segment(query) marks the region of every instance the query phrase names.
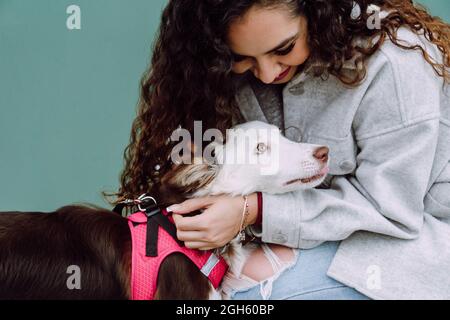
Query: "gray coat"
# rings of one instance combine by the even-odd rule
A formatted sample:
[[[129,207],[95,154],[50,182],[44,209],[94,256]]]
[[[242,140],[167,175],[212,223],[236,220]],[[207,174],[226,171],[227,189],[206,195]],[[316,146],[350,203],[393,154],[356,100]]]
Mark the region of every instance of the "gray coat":
[[[343,240],[328,272],[329,276],[375,299],[450,299],[450,90],[418,51],[404,50],[387,41],[369,61],[367,77],[363,84],[355,88],[348,88],[332,75],[325,81],[306,72],[296,75],[283,90],[284,125],[287,137],[295,141],[326,145],[330,148],[330,175],[324,187],[278,195],[264,194],[262,237],[265,242],[305,249],[314,247],[325,241]],[[245,84],[236,96],[244,119],[267,121],[250,86]],[[441,56],[438,50],[424,39],[403,28],[397,35],[409,43],[418,43],[426,46],[429,53],[436,58]]]

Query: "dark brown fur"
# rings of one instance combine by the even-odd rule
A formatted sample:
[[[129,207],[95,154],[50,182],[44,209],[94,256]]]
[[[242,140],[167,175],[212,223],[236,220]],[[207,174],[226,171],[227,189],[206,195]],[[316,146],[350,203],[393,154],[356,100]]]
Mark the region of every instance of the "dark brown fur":
[[[0,299],[84,299],[130,299],[131,236],[126,218],[107,210],[93,206],[72,206],[63,207],[54,212],[48,213],[35,212],[31,213],[15,212],[0,213]],[[207,299],[209,295],[209,281],[190,260],[180,254],[173,254],[166,258],[162,264],[159,272],[156,299]],[[176,172],[181,173],[185,166],[180,166],[172,170],[171,178],[162,179],[166,183],[155,196],[162,207],[183,201],[187,192],[192,186],[176,186],[171,183]],[[71,274],[67,274],[67,268],[72,265],[79,265],[81,273],[81,289],[69,290],[66,284]]]
[[[131,238],[127,220],[114,213],[103,209],[84,206],[68,206],[51,213],[24,213],[16,212],[0,213],[0,299],[115,299],[130,299]],[[158,283],[157,299],[207,299],[209,292],[208,280],[191,261],[179,254],[174,254],[165,259],[161,266]],[[80,266],[81,273],[81,289],[68,290],[66,283],[68,278],[67,268],[72,265]]]

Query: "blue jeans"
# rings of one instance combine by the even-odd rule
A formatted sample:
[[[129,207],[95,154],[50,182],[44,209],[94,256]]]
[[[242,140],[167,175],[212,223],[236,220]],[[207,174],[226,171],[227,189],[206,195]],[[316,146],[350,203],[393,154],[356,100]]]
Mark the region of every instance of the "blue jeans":
[[[339,242],[327,242],[315,248],[307,250],[300,250],[297,260],[291,267],[285,270],[273,283],[272,291],[269,298],[271,300],[366,300],[370,299],[353,289],[327,276],[326,274],[339,245]],[[262,300],[260,289],[263,284],[263,282],[248,289],[237,291],[235,289],[231,295],[231,299],[242,300]]]

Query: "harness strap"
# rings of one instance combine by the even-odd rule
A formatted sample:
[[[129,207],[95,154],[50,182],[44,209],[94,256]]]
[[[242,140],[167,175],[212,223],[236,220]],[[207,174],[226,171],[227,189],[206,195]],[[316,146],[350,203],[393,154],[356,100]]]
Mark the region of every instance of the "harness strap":
[[[184,246],[184,242],[180,241],[177,237],[177,230],[175,225],[171,222],[170,222],[169,218],[160,212],[161,213],[153,217],[162,228],[169,233],[169,234],[180,246]]]
[[[146,256],[149,257],[157,257],[158,255],[158,245],[157,247],[158,241],[158,236],[159,226],[156,220],[154,218],[156,217],[150,217],[147,221],[146,242]]]
[[[184,243],[177,238],[177,231],[175,225],[171,223],[167,216],[163,215],[161,210],[156,203],[146,203],[143,205],[144,209],[144,213],[147,217],[147,221],[142,223],[147,223],[146,242],[146,257],[158,257],[158,238],[159,226],[161,226],[180,246],[184,246]],[[129,206],[125,203],[119,203],[114,207],[112,211],[116,213],[121,215],[124,208]],[[133,227],[139,225],[139,223],[133,223]]]
[[[147,207],[144,212],[147,217],[147,221],[142,223],[147,223],[146,238],[146,257],[158,257],[158,235],[160,226],[177,242],[180,247],[185,244],[177,238],[177,230],[174,224],[170,222],[167,216],[163,214],[159,207],[155,205]],[[139,224],[132,223],[134,227]]]
[[[212,271],[220,261],[218,257],[214,254],[211,254],[208,259],[207,261],[201,269],[200,271],[207,277],[209,278]]]
[[[124,203],[120,203],[116,205],[112,210],[114,212],[122,216],[123,209],[128,206],[128,205]]]
[[[159,226],[161,226],[180,246],[184,246],[184,243],[177,238],[177,231],[175,225],[172,224],[166,216],[160,212],[152,216],[147,219],[146,247],[146,257],[158,257],[158,236]]]

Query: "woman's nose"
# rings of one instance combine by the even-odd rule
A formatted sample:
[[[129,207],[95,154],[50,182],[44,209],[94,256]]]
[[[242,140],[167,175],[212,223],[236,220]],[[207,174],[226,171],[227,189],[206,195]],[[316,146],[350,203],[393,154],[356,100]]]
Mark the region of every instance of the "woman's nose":
[[[321,163],[325,164],[328,162],[329,148],[327,147],[319,147],[318,150],[317,148],[313,154],[314,158],[315,158],[321,162]]]
[[[258,61],[258,63],[255,76],[259,79],[264,83],[269,84],[273,82],[277,76],[277,69],[278,69],[274,63],[269,60],[261,60],[263,61]]]

